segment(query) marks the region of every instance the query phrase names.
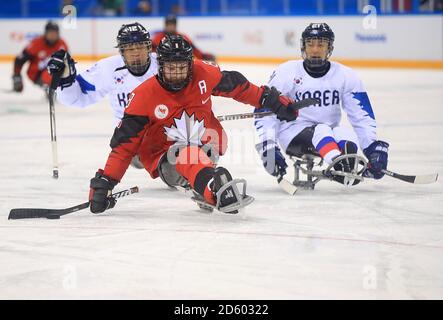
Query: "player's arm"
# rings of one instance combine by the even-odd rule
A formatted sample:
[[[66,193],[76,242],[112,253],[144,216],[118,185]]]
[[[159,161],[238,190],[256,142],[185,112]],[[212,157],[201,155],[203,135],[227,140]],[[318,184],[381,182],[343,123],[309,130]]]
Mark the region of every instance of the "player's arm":
[[[353,127],[358,137],[361,148],[364,149],[377,139],[376,132],[376,122],[375,117],[369,97],[360,80],[353,72],[349,72],[346,81],[343,96],[342,106],[347,115],[349,122]]]
[[[245,104],[249,104],[257,108],[263,108],[271,110],[272,112],[276,114],[278,119],[281,120],[291,121],[296,119],[298,115],[298,111],[292,100],[287,97],[282,95],[277,89],[273,87],[263,86],[259,87],[247,80],[246,77],[239,72],[235,71],[222,71],[218,84],[213,88],[212,95],[232,98],[237,101]]]
[[[281,121],[274,115],[264,117],[254,120],[255,129],[258,137],[258,142],[255,147],[263,163],[265,170],[270,174],[274,176],[282,176],[286,174],[287,163],[286,163],[285,158],[278,145],[278,134],[280,130]],[[289,96],[291,88],[290,88],[289,83],[285,77],[285,73],[281,71],[282,67],[280,67],[272,73],[268,83],[268,87],[274,87],[283,94]],[[266,111],[270,111],[267,109],[256,109],[255,112]]]
[[[126,171],[133,157],[137,152],[140,146],[142,138],[149,126],[149,118],[144,115],[133,114],[128,110],[115,130],[110,143],[112,150],[108,157],[104,170],[100,169],[96,172],[95,177],[91,179],[90,188],[90,193],[89,198],[91,203],[90,210],[94,213],[99,213],[111,208],[115,205],[115,201],[110,196],[113,188],[120,182]],[[132,101],[131,106],[138,104],[138,101]]]
[[[221,71],[221,75],[220,79],[218,83],[213,90],[212,95],[219,96],[228,97],[245,104],[249,104],[257,108],[261,107],[260,99],[264,92],[264,87],[259,87],[249,82],[244,75],[237,71]]]
[[[95,103],[102,99],[108,92],[102,84],[106,79],[107,75],[107,71],[99,62],[82,74],[77,75],[75,64],[75,62],[66,50],[60,50],[54,53],[48,63],[48,70],[51,75],[59,73],[61,74],[57,90],[57,100],[64,105],[67,106],[82,108],[86,107]]]
[[[353,72],[349,72],[349,74],[343,95],[343,109],[347,112],[348,119],[357,135],[359,142],[364,154],[368,159],[368,170],[363,174],[367,177],[379,179],[385,175],[380,171],[387,168],[388,156],[388,149],[389,145],[386,141],[377,140],[376,130],[377,126],[374,114],[369,97],[360,79]]]
[[[19,92],[23,91],[23,80],[21,75],[21,71],[23,67],[23,66],[27,61],[31,60],[32,56],[28,51],[26,48],[25,48],[20,55],[16,56],[14,63],[12,81],[13,79],[13,89],[15,92]]]
[[[14,74],[20,74],[23,66],[26,62],[30,60],[32,56],[28,51],[26,48],[22,51],[22,53],[17,56],[16,57],[14,61]]]

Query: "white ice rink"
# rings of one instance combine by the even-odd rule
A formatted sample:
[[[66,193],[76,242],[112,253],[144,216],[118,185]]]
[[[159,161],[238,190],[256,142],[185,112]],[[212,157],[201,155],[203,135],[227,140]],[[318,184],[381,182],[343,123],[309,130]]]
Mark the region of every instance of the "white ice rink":
[[[248,179],[248,193],[257,198],[242,216],[204,213],[184,194],[168,190],[159,179],[151,180],[146,172],[130,168],[116,191],[138,184],[142,192],[120,200],[114,209],[96,216],[85,210],[56,219],[7,220],[9,210],[18,207],[64,208],[87,201],[90,179],[105,162],[113,129],[111,112],[106,101],[84,110],[67,108],[57,104],[56,112],[60,175],[58,180],[52,179],[50,135],[48,105],[41,90],[26,81],[24,94],[5,93],[11,86],[12,64],[1,64],[0,72],[0,299],[78,299],[306,299],[310,298],[387,299],[443,299],[443,181],[428,185],[413,185],[387,177],[379,181],[368,180],[354,188],[346,188],[336,183],[321,181],[314,191],[300,191],[293,198],[282,192],[273,178],[265,172],[255,152],[253,122],[248,120],[226,122],[224,126],[230,137],[228,155],[220,162],[236,176]],[[379,138],[390,142],[389,169],[404,174],[443,173],[443,71],[378,69],[357,69],[368,91],[379,126]],[[257,84],[265,83],[273,69],[272,65],[222,65],[223,69],[240,71]],[[241,105],[230,99],[214,98],[215,114],[248,112],[253,108]],[[79,64],[82,71],[88,64]]]

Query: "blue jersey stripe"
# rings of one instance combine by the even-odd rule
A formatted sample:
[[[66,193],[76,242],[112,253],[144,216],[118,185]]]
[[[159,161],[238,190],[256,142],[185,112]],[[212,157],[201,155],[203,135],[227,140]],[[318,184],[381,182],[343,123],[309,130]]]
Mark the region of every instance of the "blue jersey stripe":
[[[79,84],[79,85],[81,89],[82,93],[87,94],[87,91],[94,91],[96,90],[95,85],[92,84],[85,80],[81,75],[77,75],[76,79]]]

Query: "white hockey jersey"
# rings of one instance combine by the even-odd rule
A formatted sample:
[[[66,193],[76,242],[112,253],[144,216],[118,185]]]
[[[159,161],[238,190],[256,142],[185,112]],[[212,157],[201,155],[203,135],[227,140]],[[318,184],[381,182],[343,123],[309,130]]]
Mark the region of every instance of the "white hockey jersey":
[[[60,86],[57,90],[57,99],[62,105],[83,108],[94,104],[108,95],[112,107],[115,124],[119,122],[123,116],[125,107],[128,102],[128,96],[136,87],[146,80],[157,74],[157,61],[155,53],[150,53],[150,64],[149,68],[145,74],[139,77],[132,75],[125,66],[125,64],[121,55],[116,55],[100,60],[90,68],[76,76],[75,82],[71,86],[61,89]]]
[[[317,98],[321,100],[321,104],[300,110],[298,118],[292,122],[280,121],[274,116],[269,116],[255,120],[255,126],[261,142],[268,139],[278,142],[284,151],[295,136],[299,134],[304,128],[322,123],[334,128],[339,126],[341,118],[341,108],[346,112],[349,122],[353,127],[359,141],[360,146],[363,150],[376,140],[376,120],[368,96],[361,81],[353,70],[339,63],[331,62],[330,70],[321,78],[312,78],[303,67],[303,60],[294,60],[281,64],[271,75],[268,85],[270,87],[274,86],[283,94],[297,101],[308,98]]]

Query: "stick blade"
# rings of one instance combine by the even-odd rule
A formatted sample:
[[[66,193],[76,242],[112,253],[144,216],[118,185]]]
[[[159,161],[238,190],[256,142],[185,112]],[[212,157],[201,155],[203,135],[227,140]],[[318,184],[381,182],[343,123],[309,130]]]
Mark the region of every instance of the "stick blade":
[[[294,109],[297,110],[308,107],[313,106],[320,103],[320,102],[318,99],[314,98],[307,98],[302,100],[301,100],[294,103]]]
[[[51,212],[50,210],[46,209],[42,209],[34,208],[36,209],[26,208],[19,208],[15,209],[12,209],[9,214],[8,219],[9,220],[21,219],[36,218],[47,218],[47,217]]]
[[[278,183],[281,189],[290,195],[294,196],[297,191],[297,187],[295,186],[285,179],[282,178]]]
[[[430,184],[436,182],[438,179],[438,174],[430,174],[428,175],[424,175],[416,176],[414,182],[414,184]]]

